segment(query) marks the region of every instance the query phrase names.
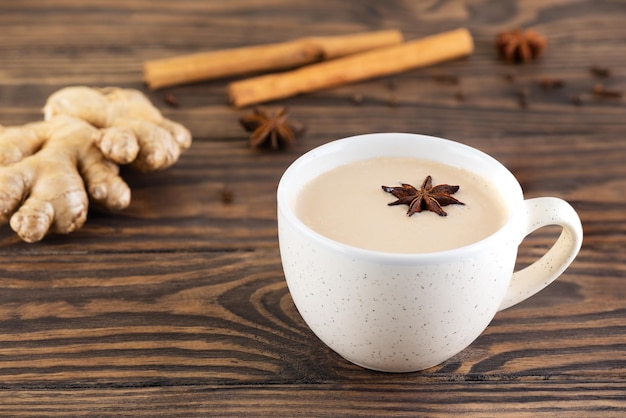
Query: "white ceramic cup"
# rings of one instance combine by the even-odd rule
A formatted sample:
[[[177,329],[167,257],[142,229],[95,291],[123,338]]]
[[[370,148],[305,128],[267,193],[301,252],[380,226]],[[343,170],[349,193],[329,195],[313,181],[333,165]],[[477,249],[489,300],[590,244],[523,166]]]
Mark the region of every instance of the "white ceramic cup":
[[[497,312],[525,300],[555,280],[573,261],[582,244],[582,227],[578,215],[568,203],[554,196],[524,200],[520,184],[502,164],[481,151],[453,141],[421,135],[400,133],[382,133],[356,136],[327,143],[301,156],[284,172],[277,190],[279,243],[283,268],[290,293],[300,314],[315,334],[332,349],[349,361],[369,369],[392,372],[416,371],[437,365],[465,349],[483,332]],[[318,175],[340,165],[381,156],[426,158],[472,171],[492,181],[509,206],[510,217],[502,228],[485,239],[460,248],[439,252],[416,254],[396,254],[361,249],[338,242],[321,235],[301,222],[294,212],[295,199],[303,185]],[[524,269],[514,272],[518,247],[527,234],[546,225],[562,226],[561,235],[543,257]]]

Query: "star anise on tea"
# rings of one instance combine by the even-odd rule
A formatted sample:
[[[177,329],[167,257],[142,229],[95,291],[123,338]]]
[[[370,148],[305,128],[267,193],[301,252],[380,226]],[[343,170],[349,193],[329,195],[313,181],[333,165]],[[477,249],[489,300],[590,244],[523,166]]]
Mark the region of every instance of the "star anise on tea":
[[[444,184],[432,187],[432,178],[429,174],[424,181],[420,189],[418,189],[411,185],[403,183],[401,186],[396,187],[382,186],[383,191],[390,193],[399,200],[387,204],[391,206],[405,204],[409,206],[407,213],[408,216],[427,210],[434,212],[441,216],[447,216],[447,213],[441,207],[453,204],[465,205],[451,195],[460,190],[458,185],[453,186]]]
[[[505,31],[498,34],[495,41],[495,45],[500,54],[509,62],[523,63],[527,63],[539,57],[547,46],[547,39],[535,31],[530,29],[523,31],[519,29],[513,29],[515,30]]]
[[[300,123],[289,119],[286,108],[282,107],[275,109],[270,109],[262,107],[255,107],[251,113],[245,116],[241,117],[239,121],[246,131],[251,132],[250,143],[253,148],[258,148],[264,146],[269,146],[273,149],[279,149],[293,144],[298,136],[304,131],[304,126]]]

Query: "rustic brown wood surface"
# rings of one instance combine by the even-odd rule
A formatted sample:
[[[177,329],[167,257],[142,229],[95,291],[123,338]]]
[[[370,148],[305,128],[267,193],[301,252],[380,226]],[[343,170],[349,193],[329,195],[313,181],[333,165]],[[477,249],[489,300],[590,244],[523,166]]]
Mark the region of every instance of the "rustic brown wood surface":
[[[37,244],[22,243],[6,224],[0,230],[0,416],[239,416],[392,416],[476,415],[481,416],[624,416],[626,406],[626,99],[596,98],[590,92],[597,82],[626,93],[626,4],[622,1],[569,0],[525,1],[353,1],[311,0],[154,1],[0,0],[0,124],[13,125],[41,119],[40,109],[49,94],[66,85],[118,86],[142,89],[167,116],[190,127],[195,144],[173,168],[153,175],[122,171],[133,192],[131,208],[115,214],[91,209],[86,226],[69,236],[52,236]],[[469,348],[443,364],[425,371],[398,375],[373,372],[351,365],[323,345],[309,330],[296,311],[284,281],[277,244],[275,189],[282,172],[299,155],[334,138],[381,131],[415,132],[450,138],[483,149],[507,165],[520,181],[528,197],[551,195],[569,200],[581,216],[585,233],[583,248],[570,269],[545,291],[495,317],[491,325]],[[369,30],[400,29],[409,40],[459,27],[470,28],[477,46],[469,58],[279,101],[309,128],[295,146],[283,152],[251,150],[237,119],[246,112],[228,106],[225,79],[149,92],[142,83],[141,66],[145,60],[216,49],[282,41],[308,36],[349,34]],[[519,26],[532,28],[547,36],[550,44],[541,60],[527,65],[507,65],[494,53],[493,40],[498,31]],[[520,264],[530,263],[554,241],[556,231],[549,229],[529,236],[520,250]],[[538,81],[545,77],[563,79],[564,87],[544,91]],[[610,68],[611,76],[601,79],[589,72],[592,65]],[[181,106],[173,109],[163,101],[167,92],[175,95]],[[439,74],[458,76],[458,85],[436,81]],[[233,203],[223,203],[221,195],[225,187],[233,192]],[[520,106],[519,91],[527,93],[527,107]]]

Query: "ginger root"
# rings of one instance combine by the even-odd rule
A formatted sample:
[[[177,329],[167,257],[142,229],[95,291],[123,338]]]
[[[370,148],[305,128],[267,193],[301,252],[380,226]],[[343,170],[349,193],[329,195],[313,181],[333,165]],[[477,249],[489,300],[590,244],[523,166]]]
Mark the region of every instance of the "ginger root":
[[[164,118],[143,94],[138,91],[114,88],[96,89],[85,87],[69,87],[54,93],[48,100],[44,108],[45,120],[16,127],[0,127],[0,223],[9,220],[11,228],[26,242],[40,241],[48,232],[69,233],[81,227],[86,222],[89,200],[111,209],[124,209],[130,204],[130,189],[119,175],[119,164],[128,164],[142,171],[160,170],[171,166],[191,143],[191,134],[182,125]]]

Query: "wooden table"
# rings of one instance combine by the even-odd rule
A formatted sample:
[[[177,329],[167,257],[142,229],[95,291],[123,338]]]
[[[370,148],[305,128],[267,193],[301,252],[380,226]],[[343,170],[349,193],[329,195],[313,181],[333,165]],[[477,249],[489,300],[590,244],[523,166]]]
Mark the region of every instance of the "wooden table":
[[[364,415],[433,416],[437,415],[520,416],[547,413],[553,416],[622,416],[626,411],[626,107],[624,98],[599,98],[590,94],[595,84],[626,91],[626,3],[618,1],[386,1],[125,1],[26,0],[0,2],[0,123],[11,126],[41,119],[40,109],[50,93],[66,85],[120,86],[143,90],[167,116],[190,127],[195,144],[173,168],[152,175],[121,171],[133,191],[131,208],[114,214],[91,208],[86,226],[69,236],[51,236],[37,244],[23,244],[5,224],[0,233],[0,415],[5,416],[209,416],[323,416]],[[386,374],[364,370],[343,360],[315,337],[297,313],[284,280],[277,243],[275,189],[282,172],[296,157],[316,146],[341,137],[380,131],[413,132],[447,137],[489,152],[513,171],[529,197],[552,195],[569,200],[582,217],[586,237],[579,256],[568,271],[545,291],[495,317],[488,329],[466,350],[435,368],[409,374]],[[228,106],[225,79],[149,92],[142,82],[141,65],[145,60],[207,50],[282,41],[312,35],[330,35],[396,28],[409,40],[459,27],[470,28],[477,46],[470,58],[281,100],[308,129],[294,146],[282,152],[251,150],[237,119],[247,111]],[[497,31],[529,26],[549,37],[549,46],[541,60],[527,65],[506,65],[495,53],[492,42]],[[520,264],[531,262],[553,242],[556,231],[550,229],[531,235],[520,248]],[[565,81],[562,88],[544,90],[538,82],[544,77]],[[609,68],[612,75],[601,79],[590,72],[591,65]],[[173,109],[163,101],[166,94],[175,94],[180,106]],[[440,74],[455,76],[459,83],[441,83]],[[225,187],[233,192],[231,204],[221,199]],[[527,107],[520,105],[520,94],[527,96]]]

